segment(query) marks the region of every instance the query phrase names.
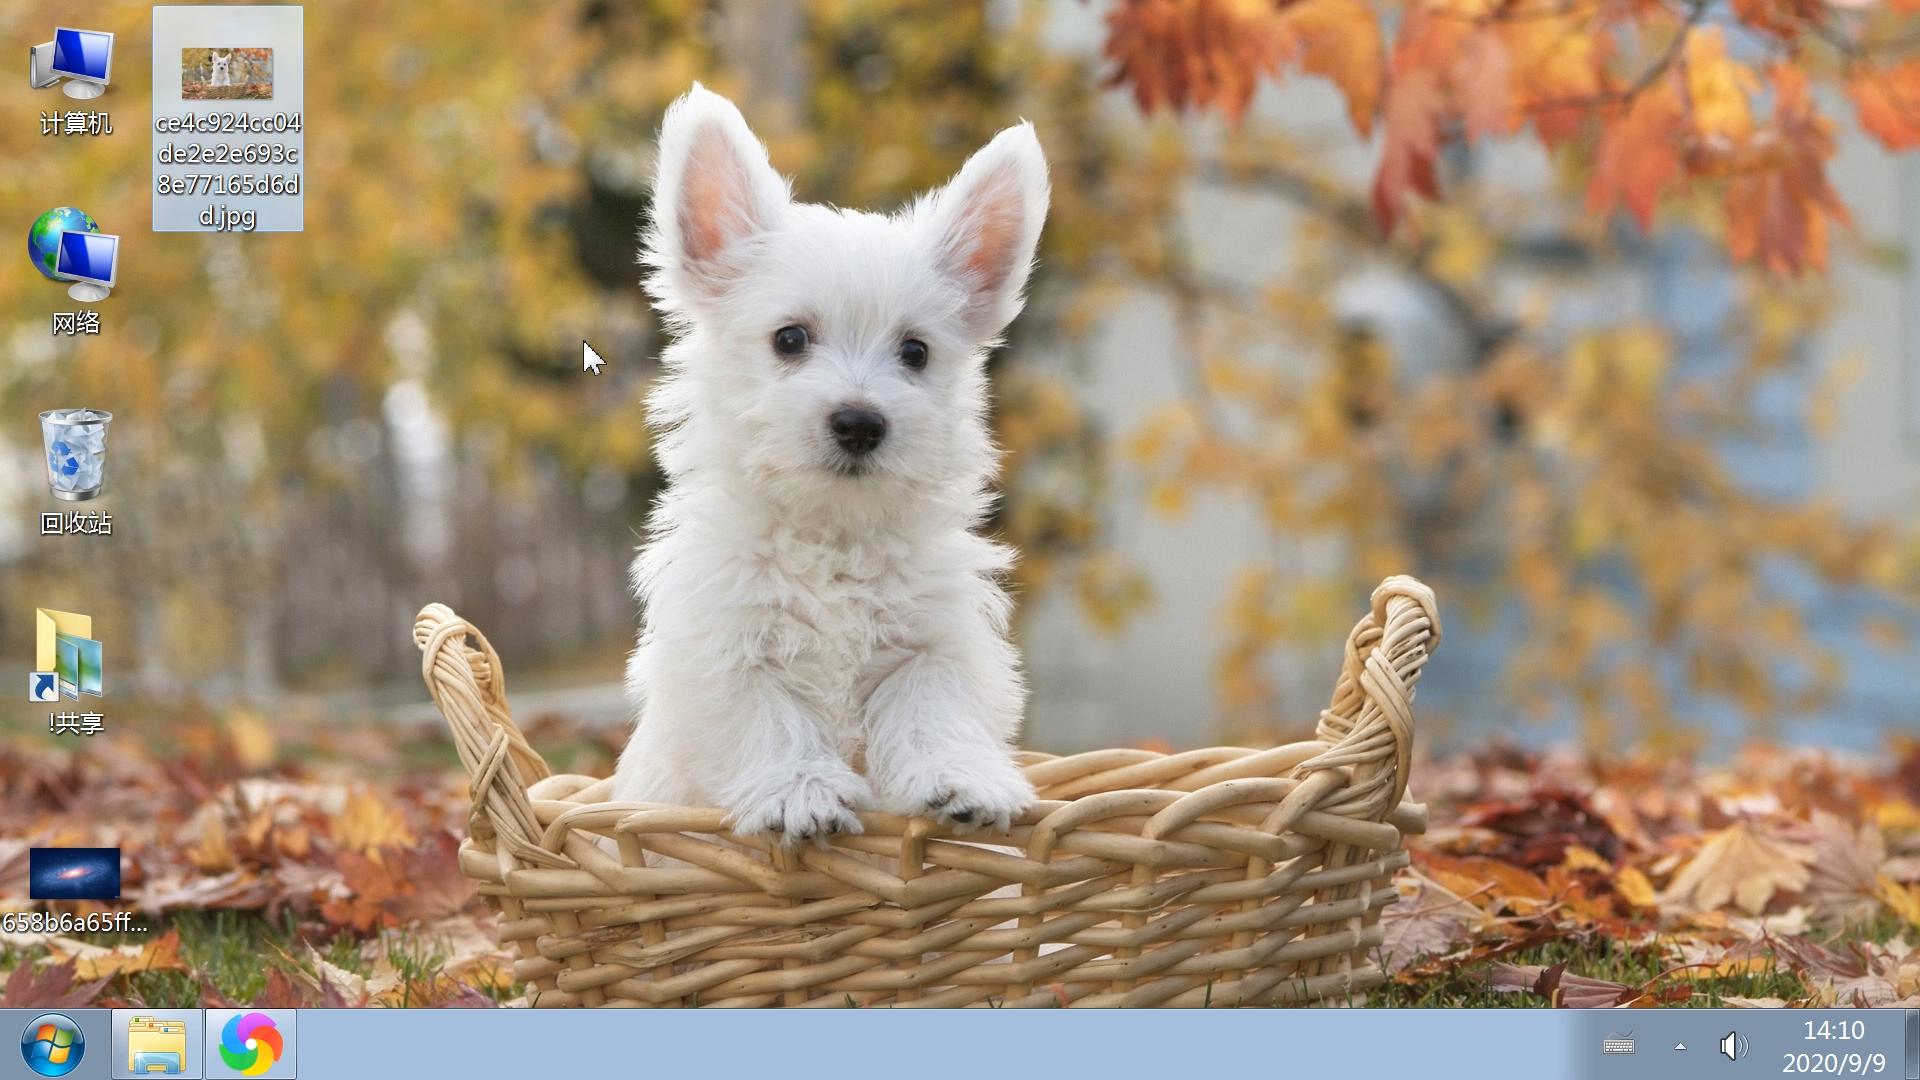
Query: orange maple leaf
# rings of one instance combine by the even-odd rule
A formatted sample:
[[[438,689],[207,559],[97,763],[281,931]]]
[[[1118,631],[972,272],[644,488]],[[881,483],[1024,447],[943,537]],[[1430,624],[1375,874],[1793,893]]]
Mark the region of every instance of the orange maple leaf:
[[[1250,102],[1260,76],[1275,73],[1291,42],[1273,5],[1265,0],[1123,0],[1108,13],[1105,53],[1117,66],[1109,85],[1128,84],[1143,113],[1164,105],[1176,109],[1212,105],[1237,120]]]
[[[1765,31],[1784,39],[1792,38],[1807,31],[1810,27],[1818,24],[1825,13],[1824,0],[1732,0],[1733,11],[1740,20],[1753,28]]]
[[[1705,138],[1737,141],[1751,134],[1753,126],[1749,99],[1756,82],[1750,68],[1727,57],[1724,38],[1718,27],[1706,26],[1690,30],[1686,40],[1684,73],[1687,92],[1686,104],[1695,129]]]
[[[1604,76],[1606,58],[1613,39],[1586,33],[1575,15],[1514,20],[1500,27],[1512,60],[1514,87],[1518,110],[1527,114],[1542,141],[1551,146],[1582,132],[1587,120],[1608,89]]]
[[[341,850],[371,855],[377,862],[380,858],[379,848],[410,846],[415,840],[403,810],[384,799],[372,788],[359,788],[350,794],[343,809],[332,821],[332,837]]]
[[[1439,193],[1435,163],[1438,151],[1438,128],[1444,114],[1438,75],[1430,69],[1414,68],[1396,73],[1387,93],[1384,115],[1385,126],[1382,152],[1372,189],[1373,211],[1384,233],[1392,233],[1413,194],[1434,200]]]
[[[1624,204],[1643,229],[1650,228],[1659,199],[1666,188],[1681,176],[1684,124],[1677,95],[1671,83],[1663,80],[1637,94],[1624,112],[1615,116],[1605,127],[1596,151],[1594,167],[1587,194],[1588,210],[1602,214]]]
[[[1674,878],[1661,902],[1678,910],[1708,911],[1732,905],[1752,916],[1762,913],[1778,893],[1796,894],[1808,885],[1815,854],[1811,847],[1784,839],[1762,826],[1743,819],[1714,834]]]
[[[1519,119],[1513,107],[1512,76],[1513,60],[1506,40],[1495,27],[1483,27],[1466,37],[1450,72],[1453,96],[1468,135],[1477,138],[1510,134]]]
[[[1908,923],[1920,928],[1920,886],[1903,885],[1882,874],[1876,877],[1876,894],[1893,913]]]
[[[1862,65],[1852,71],[1847,82],[1848,92],[1853,101],[1861,126],[1889,149],[1897,151],[1920,148],[1920,59],[1910,59],[1894,67],[1885,69]]]
[[[1850,216],[1826,177],[1826,161],[1834,152],[1831,123],[1815,110],[1804,71],[1784,61],[1771,67],[1775,103],[1772,130],[1756,151],[1757,162],[1728,182],[1726,194],[1728,251],[1738,260],[1756,259],[1775,272],[1787,273],[1826,267],[1828,219],[1847,225]]]
[[[178,930],[171,930],[142,944],[112,946],[95,945],[68,938],[55,939],[50,945],[52,954],[73,963],[75,978],[88,982],[148,971],[186,971],[189,967],[181,955],[181,945]]]
[[[1301,0],[1286,9],[1280,22],[1288,36],[1286,47],[1289,61],[1296,59],[1302,72],[1327,78],[1340,90],[1345,100],[1350,121],[1361,135],[1371,134],[1383,91],[1385,68],[1385,49],[1379,23],[1372,7],[1364,0]]]
[[[396,925],[399,921],[392,908],[403,901],[411,887],[400,872],[363,855],[347,852],[337,856],[335,861],[346,887],[343,895],[329,899],[321,905],[321,914],[334,925],[366,933],[379,927]]]

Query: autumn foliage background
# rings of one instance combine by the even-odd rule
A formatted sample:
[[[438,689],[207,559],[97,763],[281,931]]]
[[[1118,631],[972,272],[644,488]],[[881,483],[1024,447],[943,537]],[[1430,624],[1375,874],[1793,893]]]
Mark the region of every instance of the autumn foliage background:
[[[1207,696],[1161,718],[1091,709],[1091,727],[1033,725],[1035,741],[1219,742],[1293,736],[1311,724],[1345,629],[1380,576],[1413,571],[1440,590],[1453,650],[1436,658],[1421,732],[1450,735],[1412,782],[1436,812],[1387,924],[1397,983],[1377,1000],[1397,1004],[1913,1003],[1920,982],[1920,677],[1911,668],[1920,547],[1911,513],[1860,514],[1825,490],[1752,484],[1730,450],[1788,408],[1816,440],[1834,431],[1849,378],[1897,357],[1832,358],[1810,344],[1858,312],[1832,273],[1912,275],[1909,253],[1876,242],[1836,192],[1836,159],[1849,138],[1892,156],[1920,146],[1920,9],[1909,0],[1105,0],[959,5],[928,0],[816,0],[785,6],[572,0],[459,6],[343,0],[307,11],[307,231],[236,238],[149,234],[148,143],[138,82],[116,86],[110,139],[40,139],[37,97],[0,98],[0,199],[24,225],[52,194],[134,239],[100,338],[48,342],[46,314],[64,300],[20,259],[0,260],[0,415],[81,404],[114,410],[110,545],[44,541],[21,530],[43,503],[31,423],[6,428],[11,471],[0,475],[0,643],[25,658],[35,604],[91,612],[110,643],[109,732],[78,753],[50,739],[26,706],[0,752],[0,896],[23,908],[27,846],[116,843],[128,853],[127,896],[154,930],[134,937],[4,936],[5,1006],[89,1001],[492,1004],[519,992],[451,855],[465,826],[464,781],[421,699],[407,625],[422,602],[445,600],[486,629],[516,675],[530,738],[563,770],[604,772],[620,742],[618,668],[635,616],[618,583],[657,480],[638,413],[660,334],[635,285],[634,245],[660,111],[696,78],[737,97],[804,198],[885,207],[944,180],[971,149],[1017,115],[1034,119],[1054,167],[1054,203],[1031,304],[993,368],[1008,481],[996,529],[1021,548],[1022,640],[1039,679],[1065,642],[1121,640],[1195,602],[1215,613]],[[1833,716],[1863,675],[1896,687],[1873,757],[1777,744],[1798,718]],[[1129,541],[1146,520],[1242,536],[1219,595],[1192,596],[1188,571]],[[149,7],[100,2],[83,19],[144,60]],[[69,8],[27,3],[0,13],[4,37],[33,40]],[[1146,299],[1165,325],[1149,342],[1107,340]],[[1426,319],[1411,337],[1378,313],[1379,282]],[[1171,386],[1164,399],[1112,408],[1112,382]],[[1301,122],[1301,94],[1333,94],[1335,128]],[[582,334],[616,362],[597,380],[576,371]],[[1481,658],[1448,695],[1446,665]]]

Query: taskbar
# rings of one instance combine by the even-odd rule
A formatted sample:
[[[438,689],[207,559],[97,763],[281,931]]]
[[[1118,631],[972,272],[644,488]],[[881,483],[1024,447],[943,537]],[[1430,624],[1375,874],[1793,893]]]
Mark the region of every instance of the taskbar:
[[[367,1080],[373,1078],[757,1077],[913,1080],[1027,1078],[1410,1077],[1426,1080],[1688,1080],[1799,1076],[1920,1080],[1920,1009],[1387,1010],[1339,1009],[940,1011],[838,1009],[817,1011],[280,1009],[244,1007],[219,1009],[76,1008],[0,1009],[0,1030],[21,1032],[20,1057],[0,1056],[0,1078],[66,1076],[75,1080],[161,1076],[198,1080],[237,1077]]]

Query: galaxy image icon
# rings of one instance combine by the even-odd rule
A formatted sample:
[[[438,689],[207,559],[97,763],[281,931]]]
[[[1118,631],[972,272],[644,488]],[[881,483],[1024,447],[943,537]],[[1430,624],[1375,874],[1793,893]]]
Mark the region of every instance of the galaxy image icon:
[[[30,895],[33,900],[115,900],[121,895],[120,852],[118,848],[31,848],[29,861]]]

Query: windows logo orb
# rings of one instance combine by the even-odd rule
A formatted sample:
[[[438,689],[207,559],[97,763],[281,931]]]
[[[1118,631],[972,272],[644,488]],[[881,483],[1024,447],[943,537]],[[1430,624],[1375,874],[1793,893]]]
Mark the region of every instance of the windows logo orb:
[[[35,1018],[22,1030],[21,1051],[26,1064],[36,1075],[51,1077],[64,1076],[77,1068],[84,1054],[85,1040],[79,1027],[71,1018],[59,1013],[46,1013]]]
[[[283,1039],[272,1018],[257,1011],[231,1017],[223,1027],[219,1047],[220,1056],[227,1067],[247,1076],[261,1075],[270,1070],[283,1055]]]

